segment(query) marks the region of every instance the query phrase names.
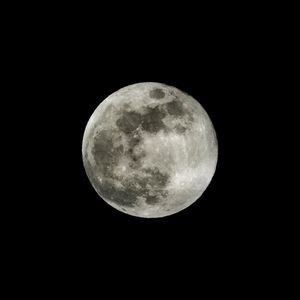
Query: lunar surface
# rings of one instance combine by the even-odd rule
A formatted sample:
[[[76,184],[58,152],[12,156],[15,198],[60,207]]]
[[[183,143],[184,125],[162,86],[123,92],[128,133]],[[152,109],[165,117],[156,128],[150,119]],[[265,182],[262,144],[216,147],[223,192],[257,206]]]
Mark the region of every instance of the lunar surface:
[[[101,103],[92,115],[86,127],[83,139],[82,151],[85,170],[92,185],[102,199],[118,210],[130,215],[145,218],[156,218],[171,215],[185,209],[197,200],[203,193],[209,184],[215,172],[218,155],[218,145],[215,131],[209,116],[203,108],[194,98],[174,87],[159,83],[148,82],[127,86],[112,94]]]

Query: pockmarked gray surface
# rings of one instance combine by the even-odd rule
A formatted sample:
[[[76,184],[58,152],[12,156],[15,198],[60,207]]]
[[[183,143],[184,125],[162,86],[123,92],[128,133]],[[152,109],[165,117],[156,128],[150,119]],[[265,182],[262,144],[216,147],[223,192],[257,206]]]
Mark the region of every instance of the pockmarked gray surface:
[[[112,94],[101,103],[92,115],[86,127],[83,139],[82,151],[85,170],[92,185],[102,199],[118,210],[133,216],[148,218],[156,218],[171,215],[185,209],[197,200],[203,193],[209,184],[215,172],[218,156],[218,147],[216,135],[212,122],[204,109],[194,98],[174,87],[159,83],[147,82],[127,86]]]

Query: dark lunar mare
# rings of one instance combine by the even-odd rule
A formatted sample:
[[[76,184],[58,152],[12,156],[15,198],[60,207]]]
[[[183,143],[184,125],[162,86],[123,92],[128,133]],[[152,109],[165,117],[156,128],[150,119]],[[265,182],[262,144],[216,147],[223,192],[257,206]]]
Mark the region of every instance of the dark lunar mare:
[[[116,121],[116,124],[120,130],[126,134],[130,134],[131,133],[138,128],[141,123],[142,119],[142,115],[136,112],[132,111],[125,111],[121,114],[123,115]]]
[[[144,152],[134,150],[142,143],[143,139],[141,132],[147,132],[151,134],[155,134],[162,130],[167,132],[171,129],[162,121],[166,116],[170,115],[176,118],[181,118],[186,116],[191,117],[191,115],[176,97],[170,102],[152,107],[144,107],[141,113],[132,110],[128,107],[120,111],[120,115],[115,124],[119,130],[103,130],[96,135],[92,151],[96,164],[96,174],[101,175],[102,181],[99,186],[99,180],[93,172],[88,172],[89,178],[99,194],[106,199],[124,207],[132,207],[136,204],[138,197],[142,197],[146,198],[146,203],[152,205],[157,204],[160,200],[168,195],[165,189],[170,179],[170,175],[162,172],[157,168],[151,168],[143,169],[141,163],[141,159],[145,156]],[[114,173],[115,167],[119,164],[120,158],[126,156],[131,160],[130,167],[134,170],[138,170],[141,176],[136,175],[122,178]],[[126,145],[115,146],[113,138],[117,138],[120,133],[119,131],[123,132],[128,140]],[[150,97],[160,99],[165,96],[164,92],[159,89],[150,90]],[[175,129],[178,134],[182,134],[186,131],[186,127],[182,125],[176,125]],[[116,186],[115,182],[120,182],[123,187]],[[93,169],[89,165],[86,170]]]
[[[155,204],[159,202],[159,198],[167,195],[166,191],[163,191],[169,179],[169,175],[163,173],[158,169],[141,169],[140,159],[143,157],[143,152],[139,155],[134,154],[134,148],[138,146],[142,141],[142,137],[133,128],[136,128],[136,114],[129,114],[133,119],[128,118],[128,113],[126,113],[117,122],[122,130],[126,135],[128,139],[128,143],[126,147],[122,145],[117,147],[114,146],[114,141],[119,133],[118,131],[102,130],[94,137],[94,146],[92,150],[92,154],[96,163],[96,167],[93,173],[88,171],[88,175],[93,185],[99,194],[104,198],[121,206],[128,207],[133,207],[136,203],[139,197],[145,197],[148,204]],[[122,178],[113,173],[122,156],[128,156],[132,161],[131,167],[140,171],[141,174],[145,174],[145,176],[135,176],[126,178]],[[88,165],[86,169],[93,170],[86,157],[85,161]],[[117,187],[115,183],[119,181],[124,187]],[[102,177],[100,184],[97,175]],[[126,153],[125,148],[129,148]],[[127,129],[132,127],[131,131]]]
[[[157,106],[153,108],[147,108],[147,112],[143,115],[142,120],[142,129],[150,133],[156,133],[161,130],[166,128],[165,124],[163,123],[163,119],[166,115],[166,113],[162,110],[161,110],[160,106]]]
[[[94,147],[92,151],[93,156],[97,166],[97,171],[104,175],[108,177],[112,176],[113,172],[113,168],[118,164],[120,158],[124,151],[123,145],[117,146],[119,147],[114,147],[112,136],[112,133],[108,130],[102,130],[94,139]]]
[[[165,97],[165,94],[162,89],[156,88],[154,89],[152,89],[149,94],[150,98],[159,99],[161,99]]]
[[[173,116],[180,117],[184,116],[186,114],[186,110],[184,109],[183,105],[180,101],[176,100],[173,100],[173,101],[166,103],[165,106],[168,113]]]

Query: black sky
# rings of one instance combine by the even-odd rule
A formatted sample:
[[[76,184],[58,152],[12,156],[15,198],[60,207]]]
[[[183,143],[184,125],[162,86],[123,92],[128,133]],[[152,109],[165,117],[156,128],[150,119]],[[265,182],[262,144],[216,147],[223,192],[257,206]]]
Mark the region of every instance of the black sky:
[[[2,192],[2,211],[4,233],[9,239],[1,241],[3,248],[9,250],[2,257],[8,268],[3,271],[4,279],[12,281],[8,293],[35,294],[58,295],[75,293],[77,298],[87,299],[92,286],[100,298],[114,298],[114,292],[120,292],[122,298],[150,295],[156,298],[164,296],[160,289],[167,291],[167,299],[173,291],[178,298],[188,299],[200,296],[205,288],[209,286],[209,296],[219,292],[223,296],[261,294],[260,289],[265,288],[267,294],[278,289],[283,277],[294,272],[280,270],[280,264],[294,267],[296,263],[286,263],[285,258],[290,256],[287,238],[280,240],[279,235],[286,237],[294,226],[284,220],[288,214],[281,209],[287,202],[289,211],[298,198],[288,195],[292,173],[279,171],[280,166],[290,165],[296,170],[295,164],[287,162],[293,148],[287,144],[297,136],[288,133],[297,121],[286,109],[291,107],[289,100],[296,103],[297,95],[288,96],[289,87],[284,86],[284,78],[290,87],[295,81],[296,60],[291,54],[295,49],[295,18],[290,17],[293,8],[283,11],[282,5],[251,5],[210,3],[214,6],[210,11],[204,8],[205,3],[139,1],[135,4],[130,2],[101,1],[95,7],[81,3],[30,5],[12,4],[10,11],[4,9],[3,28],[3,65],[9,65],[4,71],[2,106],[2,147],[9,152],[2,157],[3,163],[8,163],[10,172],[3,171],[2,189],[8,187],[8,193]],[[215,176],[200,199],[181,213],[160,219],[140,219],[121,213],[102,201],[90,184],[83,167],[81,149],[84,130],[91,115],[103,99],[124,86],[145,81],[159,82],[174,86],[196,98],[209,114],[216,130],[219,146],[219,158]],[[283,180],[289,181],[288,188],[280,195]],[[285,246],[289,252],[285,255],[282,250]],[[13,105],[11,109],[6,109],[5,104]],[[285,66],[292,67],[292,71],[285,70]],[[78,295],[81,287],[83,298]],[[289,151],[286,156],[281,149]]]
[[[52,207],[59,215],[61,230],[66,233],[61,238],[70,239],[70,243],[77,241],[104,252],[117,255],[121,248],[130,255],[136,248],[152,256],[160,255],[158,249],[165,248],[165,251],[179,252],[202,248],[202,243],[216,251],[227,244],[242,242],[253,224],[251,213],[254,204],[249,187],[249,178],[255,159],[249,155],[253,128],[247,123],[254,112],[253,106],[258,104],[254,98],[253,87],[255,80],[252,76],[252,63],[244,53],[235,51],[235,43],[231,48],[225,47],[220,51],[220,45],[192,44],[183,40],[167,42],[163,45],[155,46],[148,40],[133,39],[126,43],[116,42],[109,49],[105,43],[92,51],[93,55],[89,56],[88,50],[81,55],[77,52],[67,53],[65,62],[62,57],[63,68],[62,73],[58,77],[61,88],[59,95],[53,95],[51,110],[56,112],[53,121],[55,125],[50,127],[53,131],[53,159],[50,159],[51,168],[55,167],[55,189]],[[81,158],[81,144],[84,130],[88,119],[100,102],[113,92],[127,85],[145,81],[160,82],[175,86],[196,98],[209,114],[216,129],[219,145],[219,159],[216,173],[209,187],[199,201],[181,213],[161,219],[148,220],[132,217],[118,212],[101,200],[91,186],[85,173]],[[54,228],[60,231],[54,223]]]
[[[35,160],[42,169],[30,177],[37,203],[31,210],[34,217],[31,221],[36,243],[47,253],[50,264],[76,272],[77,266],[98,265],[94,272],[118,270],[123,275],[105,275],[126,277],[126,270],[135,269],[135,278],[139,277],[139,270],[168,270],[168,274],[180,266],[200,270],[202,264],[224,265],[227,269],[233,261],[237,266],[240,259],[250,264],[254,261],[254,256],[248,254],[257,252],[256,245],[264,240],[265,234],[262,218],[265,210],[261,200],[265,195],[257,192],[262,184],[261,163],[264,159],[260,123],[262,119],[261,109],[268,104],[262,88],[266,84],[264,77],[263,50],[259,50],[251,41],[248,27],[214,27],[209,22],[204,26],[194,19],[192,26],[157,23],[141,28],[138,22],[129,26],[113,26],[108,23],[99,25],[96,32],[83,31],[80,26],[73,28],[63,27],[59,34],[49,36],[50,28],[42,31],[36,58],[40,61],[35,70],[36,79],[33,83],[40,99],[33,107],[38,124],[42,124],[38,130],[33,124],[34,140],[43,151],[35,151]],[[211,183],[199,201],[180,213],[160,219],[141,219],[120,213],[101,200],[92,187],[85,173],[81,156],[82,138],[88,119],[101,101],[120,88],[134,83],[146,81],[160,82],[177,87],[196,98],[209,114],[216,130],[219,146],[219,159],[215,175]]]

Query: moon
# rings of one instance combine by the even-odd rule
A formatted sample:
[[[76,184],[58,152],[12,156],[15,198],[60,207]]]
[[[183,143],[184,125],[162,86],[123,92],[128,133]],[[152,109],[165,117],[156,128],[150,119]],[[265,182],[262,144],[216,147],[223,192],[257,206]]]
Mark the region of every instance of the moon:
[[[188,207],[200,197],[209,185],[215,172],[218,158],[218,146],[216,134],[212,123],[204,108],[191,96],[174,87],[165,84],[152,82],[144,82],[131,85],[123,88],[110,95],[97,107],[87,124],[84,134],[82,146],[83,163],[88,177],[92,185],[101,198],[114,208],[129,215],[145,218],[158,218],[168,216],[179,212]]]

